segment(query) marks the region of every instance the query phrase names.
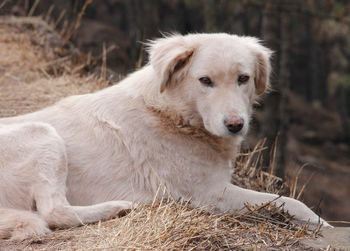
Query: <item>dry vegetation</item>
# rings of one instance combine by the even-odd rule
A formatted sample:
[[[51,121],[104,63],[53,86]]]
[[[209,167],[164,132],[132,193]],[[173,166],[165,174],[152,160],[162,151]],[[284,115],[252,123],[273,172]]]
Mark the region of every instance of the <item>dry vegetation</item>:
[[[299,243],[299,239],[316,237],[318,230],[312,230],[307,227],[294,223],[289,215],[269,204],[252,207],[247,205],[244,213],[214,215],[206,213],[203,209],[192,209],[187,204],[169,200],[140,206],[131,211],[123,217],[67,230],[57,230],[47,235],[18,243],[0,239],[0,250],[81,250],[158,249],[184,249],[188,250],[195,249],[216,250],[221,249],[250,250],[265,249],[312,250]],[[1,17],[0,25],[0,117],[15,115],[35,110],[53,103],[62,97],[74,94],[92,92],[109,84],[104,77],[92,74],[87,71],[94,60],[87,56],[83,56],[71,47],[62,44],[60,36],[48,25],[39,19],[33,18],[11,18]],[[264,149],[262,141],[252,152],[242,154],[237,163],[237,168],[233,176],[233,183],[241,186],[258,190],[287,194],[292,191],[283,186],[281,181],[270,173],[260,169],[261,153]],[[103,68],[102,75],[107,72]]]
[[[91,92],[100,89],[105,83],[96,76],[91,74],[82,74],[84,69],[93,62],[91,59],[80,56],[77,50],[68,45],[64,45],[59,34],[54,31],[44,22],[37,18],[25,17],[27,18],[4,17],[0,17],[0,113],[0,117],[11,116],[28,112],[44,107],[57,101],[63,97],[70,95]]]
[[[316,234],[306,228],[289,223],[289,219],[277,209],[269,206],[252,208],[246,213],[237,215],[230,214],[212,215],[200,209],[189,208],[186,204],[182,204],[172,201],[141,206],[133,210],[124,217],[96,224],[68,230],[58,230],[48,235],[19,243],[8,243],[8,248],[17,248],[23,250],[106,250],[113,249],[166,250],[170,249],[189,250],[193,249],[220,250],[268,249],[267,248],[296,250],[307,249],[298,243],[299,239],[306,236],[311,237]]]

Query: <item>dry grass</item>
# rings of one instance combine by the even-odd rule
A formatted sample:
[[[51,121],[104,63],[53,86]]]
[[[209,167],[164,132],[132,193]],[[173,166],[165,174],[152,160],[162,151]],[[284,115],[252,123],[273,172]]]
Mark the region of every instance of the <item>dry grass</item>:
[[[116,219],[96,224],[68,230],[59,230],[43,237],[6,246],[10,248],[16,247],[25,250],[112,250],[129,249],[148,250],[199,250],[239,250],[254,249],[258,250],[270,248],[296,250],[305,249],[297,242],[301,237],[314,235],[314,233],[306,228],[292,224],[279,210],[270,206],[250,208],[247,213],[237,215],[229,214],[211,215],[200,209],[193,209],[184,204],[180,204],[173,201],[165,201],[163,202],[140,206],[133,210],[126,216]]]
[[[192,209],[185,203],[169,200],[140,206],[132,210],[126,216],[99,223],[66,230],[57,230],[48,235],[18,243],[0,239],[0,250],[93,250],[148,249],[165,250],[169,249],[242,250],[281,249],[296,250],[307,249],[298,242],[302,238],[310,238],[317,235],[317,230],[312,231],[305,226],[298,225],[293,223],[291,217],[279,208],[275,208],[270,203],[253,207],[247,205],[244,213],[212,215],[207,213],[202,209]],[[103,69],[102,77],[90,74],[85,71],[92,59],[81,57],[73,48],[62,47],[61,37],[47,24],[38,19],[32,18],[16,19],[2,17],[0,23],[0,117],[16,115],[36,110],[53,103],[62,97],[74,94],[92,92],[109,84],[104,77],[107,69]],[[235,172],[232,178],[233,183],[240,186],[257,190],[278,193],[288,194],[289,189],[283,185],[281,180],[268,171],[261,170],[261,152],[265,149],[262,141],[250,152],[243,154],[238,158]]]
[[[51,27],[41,20],[37,18],[26,18],[0,17],[0,117],[11,116],[36,110],[51,104],[66,96],[75,94],[88,93],[99,89],[109,83],[95,80],[100,77],[92,74],[87,74],[84,70],[87,66],[86,60],[78,54],[77,50],[67,47],[62,47],[61,38]]]

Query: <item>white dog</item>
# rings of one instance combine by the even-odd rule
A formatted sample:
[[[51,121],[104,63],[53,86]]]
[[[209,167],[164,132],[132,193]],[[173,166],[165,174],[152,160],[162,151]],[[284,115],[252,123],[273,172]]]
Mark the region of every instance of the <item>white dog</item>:
[[[277,205],[285,204],[285,209],[298,219],[328,225],[300,201],[289,198],[240,188],[230,183],[232,163],[242,139],[247,132],[253,103],[267,89],[270,71],[270,50],[260,45],[256,38],[224,34],[192,34],[187,36],[175,35],[150,42],[150,63],[118,84],[93,94],[73,96],[65,99],[53,106],[37,112],[17,117],[0,119],[0,238],[22,239],[50,231],[48,227],[70,227],[85,223],[94,222],[114,216],[121,210],[131,207],[132,202],[143,203],[152,201],[161,183],[173,198],[189,200],[195,206],[208,206],[208,210],[224,212],[243,208],[245,203],[258,204],[274,200]]]

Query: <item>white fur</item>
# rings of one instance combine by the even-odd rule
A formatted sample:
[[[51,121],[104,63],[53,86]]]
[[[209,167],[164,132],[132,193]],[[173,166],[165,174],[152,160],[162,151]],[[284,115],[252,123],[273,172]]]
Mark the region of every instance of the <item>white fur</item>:
[[[243,136],[247,133],[253,104],[268,86],[270,69],[269,58],[272,53],[254,38],[223,34],[194,34],[186,36],[176,35],[150,42],[150,63],[118,84],[93,94],[73,96],[63,100],[55,105],[34,113],[0,120],[0,237],[24,238],[49,231],[48,227],[69,227],[108,218],[131,206],[131,202],[141,203],[153,201],[160,185],[164,185],[173,199],[190,199],[193,205],[208,206],[208,210],[231,211],[243,208],[245,203],[258,204],[275,199],[277,195],[257,192],[240,188],[230,183],[231,162],[235,157]],[[313,223],[321,222],[327,224],[302,203],[291,198],[281,197],[276,202],[277,206],[284,203],[287,210],[301,220],[309,220]],[[230,133],[222,121],[239,115],[245,121],[243,129],[235,134]],[[213,87],[204,86],[198,79],[205,76],[210,77],[214,83]],[[237,79],[240,74],[251,76],[246,84],[238,85]]]

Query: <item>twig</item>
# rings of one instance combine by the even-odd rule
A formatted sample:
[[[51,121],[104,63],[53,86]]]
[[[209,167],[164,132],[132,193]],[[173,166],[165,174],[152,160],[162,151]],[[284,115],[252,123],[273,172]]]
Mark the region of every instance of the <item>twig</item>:
[[[276,155],[277,157],[277,150],[278,140],[278,136],[276,136],[275,141],[273,145],[273,148],[271,154],[272,156],[269,158],[272,160],[270,165],[271,167],[270,172],[271,174],[275,174],[275,173],[277,166],[276,159],[277,159]]]
[[[67,55],[69,56],[62,57],[55,60],[50,61],[44,64],[40,65],[41,68],[47,68],[45,67],[50,66],[61,63],[65,61],[70,59],[71,57],[71,55]]]
[[[70,40],[73,35],[77,30],[80,27],[81,21],[82,18],[88,5],[92,3],[92,0],[86,0],[78,16],[73,29],[68,33],[63,42],[63,46],[64,45]]]
[[[10,0],[4,0],[0,5],[0,9],[4,7],[9,1]]]
[[[63,23],[62,28],[60,32],[60,36],[62,37],[67,31],[68,27],[68,21],[66,18]]]
[[[256,212],[270,205],[272,205],[272,203],[282,197],[280,194],[279,196],[274,199],[262,204],[262,205],[256,207],[251,210],[252,208],[253,207],[249,207],[247,204],[246,206],[248,210],[252,212]]]
[[[315,172],[313,172],[308,179],[303,185],[299,193],[298,192],[298,197],[297,195],[296,199],[299,200],[304,191],[306,187],[310,182],[314,176],[315,174]]]
[[[350,221],[326,221],[330,223],[335,223],[346,224],[350,224]]]
[[[297,186],[299,178],[300,175],[302,171],[307,164],[306,162],[305,164],[300,167],[296,176],[295,179],[292,189],[292,192],[290,196],[293,198],[295,198],[297,190]]]
[[[107,54],[112,51],[120,47],[116,46],[118,45],[113,44],[109,46],[106,50],[106,54]],[[94,56],[94,60],[99,61],[97,60],[103,59],[103,50],[102,53],[99,55],[95,57]]]
[[[44,19],[49,25],[49,21],[53,10],[55,6],[53,5],[55,4],[51,4],[45,18]]]
[[[102,62],[100,78],[101,78],[103,82],[104,81],[106,80],[107,60],[107,55],[105,42],[103,42],[102,49]]]
[[[59,16],[53,25],[53,29],[55,29],[61,21],[65,15],[66,13],[66,9],[63,9],[60,14]]]
[[[40,0],[35,0],[34,4],[33,5],[28,14],[29,17],[33,15],[35,10],[36,10],[37,5],[39,4]]]

